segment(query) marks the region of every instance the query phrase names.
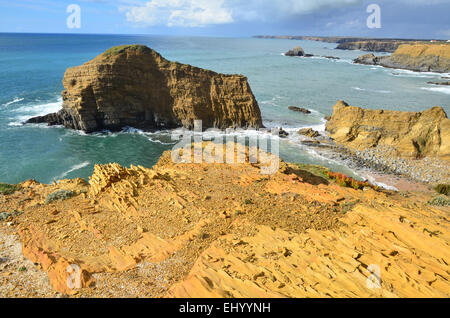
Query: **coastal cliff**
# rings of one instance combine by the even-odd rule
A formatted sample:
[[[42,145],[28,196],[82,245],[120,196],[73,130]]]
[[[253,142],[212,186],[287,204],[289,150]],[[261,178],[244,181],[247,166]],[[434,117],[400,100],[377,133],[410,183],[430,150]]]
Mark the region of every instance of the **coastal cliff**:
[[[391,53],[396,51],[401,44],[405,44],[406,42],[395,41],[395,40],[390,41],[386,41],[378,40],[380,41],[372,40],[367,40],[363,41],[359,41],[351,42],[353,41],[344,42],[340,43],[335,49],[348,50],[359,50],[363,51],[384,52],[389,52]]]
[[[28,181],[18,185],[14,193],[0,196],[0,211],[17,211],[6,219],[11,225],[0,222],[0,252],[4,242],[19,239],[23,246],[23,253],[29,260],[26,284],[20,285],[22,273],[18,271],[2,276],[1,296],[32,295],[43,291],[42,275],[37,281],[31,274],[36,263],[46,273],[53,289],[39,295],[49,297],[68,295],[75,297],[271,297],[449,297],[448,266],[444,261],[450,257],[448,246],[449,239],[448,206],[436,206],[432,194],[422,193],[399,194],[380,190],[373,186],[333,178],[341,177],[319,166],[304,166],[280,162],[280,169],[272,176],[260,175],[260,164],[250,164],[246,148],[247,163],[231,165],[221,164],[174,164],[168,151],[153,168],[135,167],[125,168],[117,164],[97,165],[88,183],[81,179],[59,181],[51,185]],[[381,281],[370,281],[382,288],[366,288],[371,275],[369,264],[375,264],[380,270]],[[80,289],[67,283],[75,274],[79,275]],[[11,233],[13,228],[17,228],[18,237]],[[21,285],[20,289],[7,287]]]
[[[378,65],[390,68],[406,69],[409,70],[423,72],[434,72],[445,73],[450,72],[450,44],[403,44],[390,56],[377,57],[372,54],[363,55],[356,59],[354,62],[359,64]]]
[[[435,107],[422,112],[409,112],[363,109],[359,107],[350,106],[341,100],[333,108],[333,115],[326,125],[326,130],[335,141],[350,148],[361,150],[381,146],[388,146],[395,150],[398,156],[409,158],[438,157],[444,159],[450,159],[450,121],[442,107]]]
[[[347,37],[339,36],[334,37],[306,36],[266,36],[262,35],[253,37],[255,38],[272,39],[303,40],[315,41],[329,43],[337,43],[338,45],[335,49],[348,50],[355,50],[379,52],[387,52],[391,53],[398,49],[399,46],[403,44],[429,44],[431,40],[417,39],[406,39],[382,38]],[[432,40],[437,43],[444,44],[447,42],[443,40]]]
[[[139,45],[129,45],[118,47],[114,47],[81,66],[70,68],[64,74],[63,109],[57,113],[31,119],[26,123],[39,123],[44,122],[50,125],[64,125],[65,127],[90,132],[104,130],[119,130],[125,126],[130,126],[146,130],[160,128],[193,127],[194,120],[203,120],[203,128],[262,127],[262,121],[259,107],[246,78],[240,75],[225,75],[183,64],[168,61],[155,51],[147,47]]]

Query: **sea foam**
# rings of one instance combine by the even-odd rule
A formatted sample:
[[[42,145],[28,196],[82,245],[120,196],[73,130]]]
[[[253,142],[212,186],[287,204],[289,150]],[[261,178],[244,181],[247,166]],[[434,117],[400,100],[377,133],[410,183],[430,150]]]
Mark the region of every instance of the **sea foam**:
[[[7,125],[12,126],[19,126],[23,124],[27,120],[33,117],[39,116],[43,116],[47,114],[52,113],[59,111],[62,107],[62,99],[63,98],[59,97],[56,102],[52,102],[41,104],[33,104],[25,105],[15,109],[11,110],[11,114],[14,116],[9,119],[13,120]]]
[[[20,102],[24,100],[24,98],[19,98],[17,97],[13,99],[13,100],[2,105],[3,107],[4,108],[8,107],[10,105]]]
[[[88,161],[81,163],[73,166],[68,170],[62,174],[58,177],[54,178],[56,180],[62,179],[66,177],[69,174],[74,171],[79,170],[89,165],[91,163]]]
[[[423,87],[420,89],[425,90],[431,91],[435,92],[438,92],[446,94],[450,94],[450,87]]]

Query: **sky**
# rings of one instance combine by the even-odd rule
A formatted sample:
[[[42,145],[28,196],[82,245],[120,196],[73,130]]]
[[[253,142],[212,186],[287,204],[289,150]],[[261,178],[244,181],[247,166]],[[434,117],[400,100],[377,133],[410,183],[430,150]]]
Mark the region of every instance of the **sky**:
[[[246,37],[254,35],[305,35],[328,36],[352,36],[441,39],[450,39],[450,0],[266,0],[85,0],[0,0],[0,32],[126,34],[183,35],[195,36]],[[379,28],[369,28],[367,22],[373,11],[367,12],[369,4],[376,4],[380,10]]]

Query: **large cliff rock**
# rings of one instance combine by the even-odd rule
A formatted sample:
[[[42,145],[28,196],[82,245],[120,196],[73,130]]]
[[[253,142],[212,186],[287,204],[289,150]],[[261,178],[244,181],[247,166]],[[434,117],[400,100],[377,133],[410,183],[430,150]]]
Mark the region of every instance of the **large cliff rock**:
[[[443,73],[450,72],[450,44],[405,44],[400,46],[391,56],[376,57],[372,55],[364,55],[354,60],[355,63],[373,65],[380,65],[385,67],[403,69],[424,72],[436,72]]]
[[[192,128],[194,120],[203,120],[203,128],[253,127],[257,128],[262,126],[260,110],[246,78],[240,75],[225,75],[191,66],[169,61],[150,48],[138,45],[131,45],[112,48],[81,66],[70,68],[66,71],[63,81],[65,89],[63,93],[63,109],[57,113],[31,119],[29,123],[46,122],[50,125],[62,124],[66,127],[91,132],[105,129],[118,130],[125,126],[131,126],[144,129],[183,127]]]
[[[408,112],[364,109],[357,107],[351,106],[340,100],[334,107],[331,120],[327,122],[326,129],[335,141],[352,149],[361,150],[378,146],[388,146],[395,150],[398,156],[408,158],[416,158],[430,156],[445,159],[450,159],[450,121],[442,107],[435,107],[422,112]]]
[[[448,72],[450,72],[450,44],[417,44],[415,45],[402,45],[397,49],[393,55],[388,58],[384,58],[381,60],[381,64],[386,67],[399,68],[404,68],[415,71]]]

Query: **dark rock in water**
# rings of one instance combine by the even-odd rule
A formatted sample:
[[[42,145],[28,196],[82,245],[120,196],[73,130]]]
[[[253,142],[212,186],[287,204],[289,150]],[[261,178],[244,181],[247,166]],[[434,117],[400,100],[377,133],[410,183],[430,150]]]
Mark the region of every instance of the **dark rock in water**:
[[[56,113],[48,114],[44,116],[38,116],[30,119],[25,122],[28,124],[47,123],[49,126],[62,125],[69,128],[78,130],[82,130],[80,126],[78,121],[76,120],[74,115],[72,114],[70,109],[63,109]]]
[[[168,61],[155,51],[145,46],[137,45],[127,45],[112,48],[81,66],[70,68],[66,71],[63,81],[65,89],[62,94],[63,100],[63,109],[56,113],[29,119],[26,123],[47,123],[51,125],[63,125],[68,128],[91,132],[105,130],[118,131],[127,125],[145,130],[182,127],[193,128],[195,120],[202,120],[202,128],[227,128],[248,127],[259,128],[263,126],[259,107],[246,78],[241,75],[227,75],[179,63]]]
[[[305,56],[305,54],[304,50],[300,47],[295,47],[294,49],[290,50],[284,54],[287,56]]]
[[[303,56],[308,57],[312,57],[315,55],[311,54],[306,54]]]
[[[323,56],[324,58],[336,60],[340,60],[340,58],[339,57],[329,56]]]
[[[310,114],[312,112],[307,109],[299,107],[293,106],[288,107],[289,110],[299,112],[306,114]]]
[[[448,82],[428,82],[428,84],[437,85],[447,86],[450,85],[450,81],[446,81]]]
[[[304,128],[300,130],[299,129],[298,134],[306,136],[311,138],[315,138],[320,136],[320,133],[310,128]]]
[[[309,146],[316,146],[320,145],[320,142],[317,140],[304,140],[306,141],[301,141],[301,143]]]
[[[290,134],[281,128],[279,130],[279,137],[283,138],[287,138],[289,135]]]

